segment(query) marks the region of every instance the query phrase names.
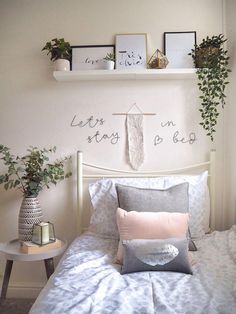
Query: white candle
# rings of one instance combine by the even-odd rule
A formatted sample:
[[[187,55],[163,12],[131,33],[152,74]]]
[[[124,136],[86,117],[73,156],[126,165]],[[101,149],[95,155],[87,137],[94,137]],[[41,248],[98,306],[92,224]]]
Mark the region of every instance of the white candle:
[[[45,222],[42,222],[40,225],[42,226],[42,230],[41,228],[42,234],[42,244],[50,243],[49,242],[49,224]]]

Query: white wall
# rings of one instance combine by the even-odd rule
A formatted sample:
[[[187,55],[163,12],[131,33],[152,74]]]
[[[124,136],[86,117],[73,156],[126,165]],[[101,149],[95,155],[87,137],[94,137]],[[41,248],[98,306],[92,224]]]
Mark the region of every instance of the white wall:
[[[47,55],[41,52],[45,42],[55,37],[63,37],[73,45],[100,44],[113,44],[116,33],[131,33],[144,32],[148,34],[148,52],[150,56],[156,48],[163,49],[163,31],[183,31],[196,30],[198,42],[207,35],[222,33],[222,0],[173,0],[121,1],[107,0],[94,1],[70,0],[66,1],[60,0],[30,0],[12,1],[2,0],[0,4],[0,37],[1,41],[0,60],[0,98],[0,142],[11,147],[14,154],[23,154],[29,145],[44,147],[55,145],[59,148],[56,157],[70,154],[74,157],[77,150],[84,150],[86,161],[112,167],[130,169],[125,156],[125,124],[124,117],[111,116],[113,112],[127,111],[134,102],[144,111],[157,113],[155,117],[145,117],[144,125],[145,147],[145,161],[141,170],[179,167],[205,160],[211,147],[218,149],[218,202],[217,227],[222,228],[221,222],[223,198],[220,186],[222,168],[223,124],[220,120],[215,143],[212,145],[199,126],[198,93],[195,81],[149,81],[81,82],[57,83],[52,76],[53,67]],[[73,177],[57,186],[41,193],[39,198],[43,208],[45,218],[55,223],[57,235],[71,241],[75,236],[75,214],[76,206],[75,183],[75,159],[73,159]],[[5,192],[0,186],[0,242],[17,237],[17,217],[22,197],[15,191]],[[11,286],[37,287],[46,281],[42,263],[34,264],[14,264]],[[105,119],[105,124],[99,128],[82,128],[69,126],[74,115],[84,121],[91,116]],[[118,132],[121,139],[114,146],[107,141],[99,143],[88,143],[87,138],[95,133],[95,129],[107,134]],[[178,130],[182,136],[187,137],[191,131],[197,134],[197,141],[193,145],[185,144],[174,144],[172,140],[174,130]],[[162,128],[159,123],[172,120],[176,123],[176,127]],[[161,145],[154,145],[154,138],[158,133],[166,139]]]
[[[230,57],[230,67],[232,71],[230,75],[230,84],[228,90],[228,104],[225,110],[225,143],[226,147],[225,154],[226,184],[225,183],[226,190],[225,197],[226,201],[225,212],[225,220],[227,225],[229,226],[233,223],[236,223],[236,192],[235,188],[236,184],[235,158],[236,152],[236,141],[235,136],[236,128],[235,124],[236,110],[235,106],[236,96],[236,88],[235,90],[236,82],[236,22],[235,18],[236,6],[236,2],[232,0],[226,0],[226,29],[228,41],[228,48]]]

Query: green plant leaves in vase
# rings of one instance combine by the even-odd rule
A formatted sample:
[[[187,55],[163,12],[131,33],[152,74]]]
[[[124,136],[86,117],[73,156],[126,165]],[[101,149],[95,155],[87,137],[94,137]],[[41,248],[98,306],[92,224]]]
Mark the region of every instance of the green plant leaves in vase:
[[[4,187],[6,190],[14,188],[19,189],[25,197],[36,197],[43,188],[49,188],[51,183],[55,185],[59,182],[72,175],[71,171],[66,173],[64,168],[66,161],[70,159],[70,157],[66,157],[62,159],[59,159],[53,162],[49,162],[49,158],[48,155],[56,152],[56,147],[51,148],[47,149],[39,149],[36,147],[31,147],[27,150],[27,154],[21,157],[12,155],[9,148],[5,146],[0,144],[0,159],[2,159],[4,164],[7,168],[7,172],[0,176],[0,184],[4,184]]]
[[[107,54],[104,58],[104,60],[111,61],[115,62],[115,54],[113,53],[107,53]]]
[[[198,45],[196,45],[189,55],[191,55],[197,69],[198,85],[200,93],[201,106],[199,110],[201,114],[202,121],[200,123],[205,130],[213,142],[214,138],[214,134],[216,130],[217,119],[219,115],[219,104],[224,108],[226,101],[225,88],[229,82],[227,81],[230,70],[228,67],[229,63],[228,51],[224,49],[224,44],[227,39],[223,39],[225,35],[221,34],[217,36],[207,37]]]

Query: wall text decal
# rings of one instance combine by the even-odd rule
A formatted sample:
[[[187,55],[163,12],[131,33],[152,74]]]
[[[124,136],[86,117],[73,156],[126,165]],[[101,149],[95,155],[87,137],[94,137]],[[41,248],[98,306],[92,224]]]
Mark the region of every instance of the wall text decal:
[[[71,127],[77,127],[82,128],[95,129],[95,132],[91,135],[90,133],[86,138],[86,140],[89,144],[94,143],[98,143],[105,142],[109,143],[113,145],[117,144],[121,137],[120,136],[118,131],[104,132],[100,132],[102,131],[97,129],[104,126],[106,121],[102,118],[99,118],[92,115],[85,119],[81,119],[78,115],[74,115],[70,124]],[[195,143],[197,139],[196,133],[191,131],[187,134],[182,134],[180,130],[177,129],[177,124],[172,120],[165,121],[161,121],[160,124],[161,129],[166,128],[173,130],[170,135],[156,134],[153,141],[154,146],[160,145],[169,140],[174,144],[187,144],[191,145]]]
[[[164,127],[168,126],[166,127],[175,126],[176,126],[176,124],[171,120],[166,122],[161,122],[161,126]]]
[[[179,130],[175,130],[173,134],[171,134],[171,141],[175,144],[190,144],[190,145],[194,144],[197,140],[197,138],[195,132],[191,132],[186,136],[181,135],[180,131]],[[158,134],[154,136],[154,146],[156,146],[161,144],[165,141],[164,137],[163,137]],[[176,127],[176,123],[174,121],[170,120],[169,121],[163,122],[160,123],[160,124],[162,128],[171,127]]]
[[[89,144],[90,143],[94,142],[99,143],[104,140],[106,140],[110,141],[111,144],[117,144],[117,143],[120,138],[118,132],[112,133],[110,135],[106,134],[100,134],[99,130],[98,132],[97,130],[96,133],[92,136],[88,136],[87,140]]]
[[[164,139],[160,136],[158,135],[157,134],[154,138],[154,144],[155,146],[162,143]]]
[[[86,119],[81,119],[76,115],[75,114],[70,124],[71,127],[76,127],[92,129],[96,127],[100,127],[104,125],[105,121],[103,118],[96,118],[92,115]],[[99,132],[97,129],[93,135],[89,135],[86,139],[88,143],[100,143],[106,141],[113,145],[118,143],[117,142],[119,141],[120,137],[118,132],[111,132],[110,134],[104,133]]]
[[[81,119],[77,118],[77,114],[76,116],[75,114],[71,122],[71,127],[79,127],[84,128],[82,127],[88,126],[89,128],[93,128],[97,126],[103,125],[105,122],[106,121],[102,118],[98,119],[97,117],[96,119],[92,116],[91,116],[84,121],[85,120],[79,120]]]
[[[187,138],[185,137],[179,136],[179,131],[176,131],[173,136],[173,143],[180,143],[184,144],[187,143],[192,144],[197,140],[196,138],[196,134],[193,132],[189,133],[188,137]]]

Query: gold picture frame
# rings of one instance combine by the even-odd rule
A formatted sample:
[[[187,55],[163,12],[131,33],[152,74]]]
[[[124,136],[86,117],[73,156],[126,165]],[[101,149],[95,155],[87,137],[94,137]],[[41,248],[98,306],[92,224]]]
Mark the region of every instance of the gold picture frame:
[[[132,68],[141,69],[147,69],[147,33],[128,33],[126,34],[116,34],[116,69],[134,69]]]

